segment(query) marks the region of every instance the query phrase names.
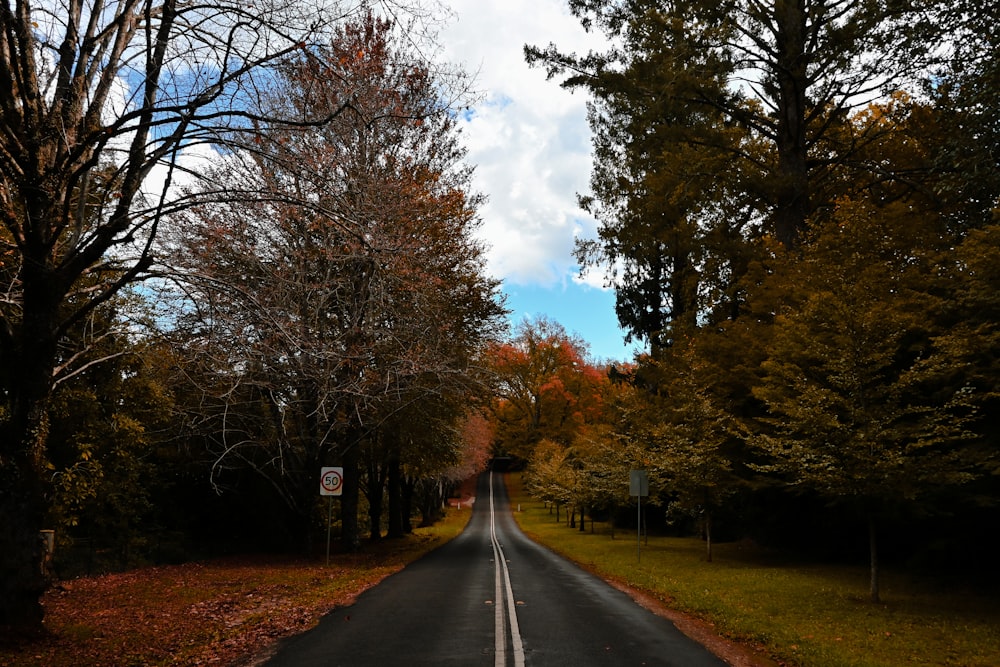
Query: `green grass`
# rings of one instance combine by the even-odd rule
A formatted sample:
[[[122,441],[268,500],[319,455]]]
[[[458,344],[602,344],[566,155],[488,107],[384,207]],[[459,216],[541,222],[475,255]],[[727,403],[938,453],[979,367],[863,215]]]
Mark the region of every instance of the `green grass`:
[[[528,498],[520,487],[520,475],[510,475],[507,480],[513,506],[520,504],[522,511],[514,514],[522,528],[540,542],[595,571],[651,593],[673,607],[713,622],[720,633],[735,640],[762,645],[771,656],[787,663],[807,667],[882,667],[908,665],[952,665],[966,667],[995,667],[1000,665],[1000,601],[972,591],[944,590],[939,586],[889,572],[882,574],[882,604],[874,605],[868,599],[867,568],[788,561],[747,544],[717,544],[712,563],[706,562],[704,542],[693,538],[650,537],[638,558],[635,532],[618,530],[612,540],[608,526],[598,523],[594,533],[567,528],[541,503]]]

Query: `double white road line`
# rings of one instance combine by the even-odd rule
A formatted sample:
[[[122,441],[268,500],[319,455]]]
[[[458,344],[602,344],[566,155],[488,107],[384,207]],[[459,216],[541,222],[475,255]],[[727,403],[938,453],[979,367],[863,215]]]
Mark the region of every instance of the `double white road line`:
[[[523,645],[520,634],[516,612],[516,604],[513,595],[509,571],[503,548],[497,537],[495,519],[496,515],[495,510],[493,484],[493,474],[491,470],[490,475],[490,533],[494,556],[495,570],[495,667],[506,667],[507,641],[507,627],[503,609],[506,607],[508,614],[511,639],[515,667],[524,667],[525,662]]]

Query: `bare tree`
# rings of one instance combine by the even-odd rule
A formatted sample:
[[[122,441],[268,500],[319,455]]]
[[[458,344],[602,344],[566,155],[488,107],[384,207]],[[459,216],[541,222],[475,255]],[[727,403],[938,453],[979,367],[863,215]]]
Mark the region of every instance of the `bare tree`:
[[[399,466],[401,444],[417,440],[381,428],[420,400],[425,402],[423,418],[435,398],[468,403],[468,393],[476,388],[475,351],[498,332],[503,312],[496,295],[497,282],[483,277],[483,249],[473,236],[480,197],[472,192],[451,102],[436,71],[406,43],[397,23],[368,15],[346,24],[328,45],[283,61],[270,103],[300,118],[330,118],[330,122],[307,128],[265,127],[216,173],[223,199],[191,210],[181,242],[175,245],[176,283],[192,296],[176,328],[202,399],[192,406],[192,425],[202,434],[221,480],[234,471],[253,470],[275,490],[307,538],[317,499],[315,479],[321,465],[343,465],[345,473],[341,516],[345,546],[355,549],[359,542],[357,509],[363,468],[372,470],[368,493],[380,501],[390,465]],[[239,191],[269,194],[242,201],[232,195]],[[351,90],[346,108],[335,91]]]
[[[125,286],[144,277],[152,265],[152,242],[165,215],[192,204],[191,195],[178,194],[172,185],[183,168],[185,151],[231,142],[256,131],[261,123],[314,121],[268,117],[258,99],[274,80],[272,65],[296,52],[307,58],[313,45],[324,40],[329,28],[359,9],[351,0],[316,3],[287,0],[186,2],[182,0],[72,0],[62,3],[4,2],[0,6],[0,276],[4,282],[0,304],[0,599],[0,625],[38,627],[43,613],[38,598],[48,584],[39,569],[39,539],[48,497],[46,450],[46,405],[60,362],[60,342],[68,330]]]

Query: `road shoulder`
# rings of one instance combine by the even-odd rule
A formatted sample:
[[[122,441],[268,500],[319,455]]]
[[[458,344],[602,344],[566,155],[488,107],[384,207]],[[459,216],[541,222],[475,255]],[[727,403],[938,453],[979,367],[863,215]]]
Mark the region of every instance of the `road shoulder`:
[[[767,655],[762,649],[734,641],[720,635],[712,623],[669,607],[667,603],[646,592],[628,585],[624,582],[604,575],[578,563],[578,565],[629,596],[638,604],[651,612],[672,622],[682,633],[701,644],[732,667],[781,667],[782,663],[776,661]]]

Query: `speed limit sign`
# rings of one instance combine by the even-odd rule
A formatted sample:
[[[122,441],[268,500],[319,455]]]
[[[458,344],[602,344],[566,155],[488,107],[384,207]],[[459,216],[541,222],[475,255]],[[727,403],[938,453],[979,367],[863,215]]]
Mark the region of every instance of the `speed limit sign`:
[[[322,467],[321,473],[320,496],[338,496],[342,495],[343,479],[343,467]]]

